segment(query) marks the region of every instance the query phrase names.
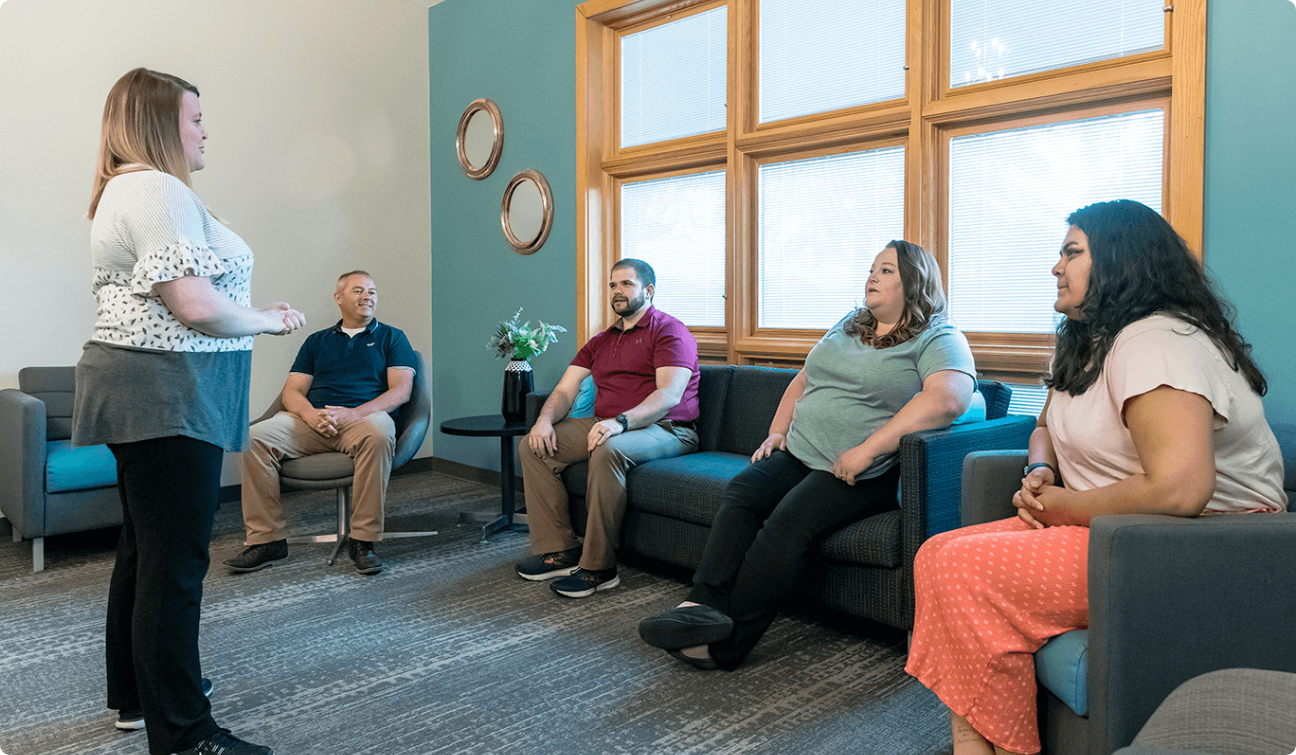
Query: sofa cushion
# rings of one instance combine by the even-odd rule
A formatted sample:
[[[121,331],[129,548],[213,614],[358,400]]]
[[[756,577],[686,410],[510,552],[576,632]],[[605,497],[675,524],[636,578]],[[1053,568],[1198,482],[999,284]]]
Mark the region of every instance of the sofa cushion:
[[[685,456],[655,460],[636,467],[627,477],[627,494],[632,506],[638,511],[660,515],[709,527],[719,507],[721,494],[729,481],[749,466],[750,457],[720,452],[699,452]]]
[[[115,458],[106,445],[83,447],[73,447],[68,439],[47,442],[46,493],[68,492],[115,485],[117,480]]]
[[[827,536],[823,541],[819,549],[821,555],[828,559],[875,567],[896,568],[901,567],[901,525],[902,515],[898,509],[874,515],[847,525]]]
[[[785,390],[798,373],[794,370],[758,367],[745,367],[734,370],[729,382],[720,431],[714,450],[730,453],[750,456],[768,436],[769,428]]]
[[[1052,638],[1034,655],[1037,681],[1070,707],[1077,715],[1086,716],[1088,711],[1087,688],[1087,630],[1074,630]]]

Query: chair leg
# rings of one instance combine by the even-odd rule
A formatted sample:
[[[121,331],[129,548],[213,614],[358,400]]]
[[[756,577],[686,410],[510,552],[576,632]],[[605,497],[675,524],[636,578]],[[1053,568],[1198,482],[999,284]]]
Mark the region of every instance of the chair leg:
[[[33,538],[33,572],[38,572],[43,571],[45,567],[44,560],[44,537]]]
[[[326,564],[333,566],[343,546],[349,538],[349,514],[352,489],[350,485],[337,489],[337,537],[336,544]]]

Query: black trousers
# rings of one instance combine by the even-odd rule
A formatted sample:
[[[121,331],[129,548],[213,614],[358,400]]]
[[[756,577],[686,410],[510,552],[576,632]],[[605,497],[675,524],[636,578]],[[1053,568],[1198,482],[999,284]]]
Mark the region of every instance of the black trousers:
[[[727,639],[710,645],[708,650],[719,666],[732,671],[742,663],[775,619],[781,599],[794,587],[806,563],[808,551],[825,532],[856,519],[898,508],[897,494],[900,471],[898,465],[877,477],[859,480],[852,487],[825,471],[812,470],[786,451],[778,451],[747,468],[727,484],[687,600],[720,609],[734,621],[734,631]]]
[[[144,713],[150,754],[167,755],[195,745],[218,729],[202,691],[198,641],[202,586],[209,564],[209,547],[214,516],[217,509],[223,449],[182,435],[125,444],[110,444],[117,463],[119,493],[123,509],[123,522],[108,600],[106,640],[107,702],[111,709],[140,709]]]

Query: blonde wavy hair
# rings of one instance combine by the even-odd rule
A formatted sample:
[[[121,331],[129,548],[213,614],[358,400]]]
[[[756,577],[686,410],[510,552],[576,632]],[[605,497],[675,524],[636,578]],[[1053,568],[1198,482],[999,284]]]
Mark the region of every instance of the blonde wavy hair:
[[[860,338],[864,344],[883,349],[904,343],[920,334],[936,319],[944,317],[947,307],[940,270],[935,258],[920,246],[903,240],[893,240],[885,246],[896,251],[905,304],[904,312],[896,326],[884,336],[878,337],[876,331],[877,320],[865,306],[857,308],[843,329],[848,335]]]
[[[130,165],[144,165],[170,174],[190,186],[190,176],[181,141],[179,124],[181,100],[185,92],[199,93],[195,86],[175,76],[143,68],[136,68],[120,78],[110,91],[104,107],[101,140],[88,217],[93,219],[105,187],[112,178],[139,168],[122,169]]]

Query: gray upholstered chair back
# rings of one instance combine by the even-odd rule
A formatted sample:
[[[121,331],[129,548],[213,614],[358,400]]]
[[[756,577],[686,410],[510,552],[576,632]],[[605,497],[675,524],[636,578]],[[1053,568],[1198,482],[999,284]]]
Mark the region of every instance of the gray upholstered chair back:
[[[75,384],[75,366],[56,366],[54,367],[27,367],[19,370],[19,387],[22,392],[41,400],[45,404],[46,420],[46,440],[69,440],[72,435],[72,420]]]

